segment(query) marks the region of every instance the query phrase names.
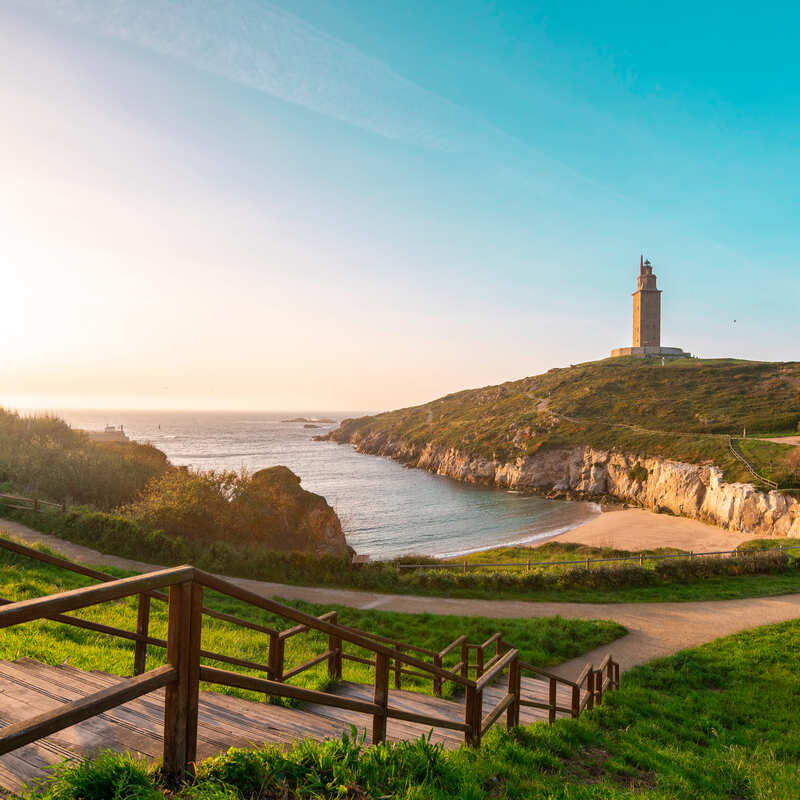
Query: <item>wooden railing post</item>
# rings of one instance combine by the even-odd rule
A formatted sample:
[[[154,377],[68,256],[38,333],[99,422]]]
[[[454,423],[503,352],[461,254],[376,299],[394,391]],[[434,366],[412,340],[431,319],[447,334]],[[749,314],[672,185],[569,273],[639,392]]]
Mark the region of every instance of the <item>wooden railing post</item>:
[[[328,649],[330,652],[328,659],[328,672],[330,678],[337,679],[341,679],[342,675],[342,640],[337,636],[331,633],[328,640]],[[339,616],[335,613],[330,616],[330,622],[336,624]]]
[[[482,676],[484,669],[484,647],[479,645],[476,649],[476,679]]]
[[[442,688],[443,684],[441,676],[434,675],[433,680],[433,691],[435,696],[440,697],[442,696]],[[439,669],[443,669],[443,660],[440,654],[433,655],[434,666]]]
[[[184,778],[196,758],[197,724],[199,693],[200,646],[202,622],[202,587],[193,581],[170,586],[167,643],[167,664],[177,670],[177,680],[165,687],[163,772],[166,783],[176,787]]]
[[[467,678],[469,677],[469,655],[470,649],[468,644],[465,640],[461,645],[461,667],[460,671],[462,677]]]
[[[394,665],[394,679],[395,689],[400,690],[402,687],[402,662],[396,658]],[[402,653],[402,648],[399,646],[397,646],[398,651]]]
[[[590,666],[586,677],[588,698],[586,707],[590,710],[594,708],[595,693],[594,680],[595,672],[592,664]]]
[[[284,668],[285,640],[280,636],[279,632],[272,632],[270,637],[268,664],[272,673],[271,678],[276,681],[283,681]]]
[[[480,745],[481,737],[481,729],[483,698],[482,690],[479,690],[470,685],[466,691],[465,716],[465,722],[467,729],[465,732],[465,743],[469,746],[476,747]]]
[[[514,701],[508,706],[506,723],[508,728],[517,727],[519,724],[521,693],[521,671],[518,657],[509,664],[508,679],[508,693],[514,695]]]
[[[133,672],[134,676],[142,674],[146,669],[147,640],[149,633],[150,603],[151,599],[149,595],[140,593],[138,602],[137,623],[137,638],[134,649],[134,663]]]
[[[580,687],[575,684],[572,688],[571,711],[571,717],[576,720],[580,714],[580,704],[581,700],[580,691]]]
[[[551,677],[549,679],[549,698],[548,721],[551,725],[555,722],[556,718],[557,694],[557,683],[555,678]]]
[[[596,705],[602,704],[603,692],[603,674],[602,670],[597,670],[595,673],[595,689]]]
[[[386,741],[386,734],[388,703],[390,659],[387,653],[377,652],[375,658],[374,703],[382,708],[380,713],[376,712],[373,716],[372,744],[377,744]]]
[[[203,596],[203,586],[194,580],[191,584],[190,599],[190,628],[188,656],[189,660],[188,668],[187,705],[187,751],[186,760],[187,768],[193,771],[197,756],[198,718],[199,714],[200,654],[202,646]]]
[[[620,670],[619,663],[615,662],[613,666],[614,672],[614,688],[618,689],[620,685]]]

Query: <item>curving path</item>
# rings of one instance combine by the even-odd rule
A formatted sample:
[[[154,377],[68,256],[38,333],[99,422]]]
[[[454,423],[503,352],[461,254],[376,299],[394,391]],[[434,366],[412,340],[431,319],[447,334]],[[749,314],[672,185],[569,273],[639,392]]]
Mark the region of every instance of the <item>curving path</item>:
[[[613,652],[621,670],[746,629],[800,617],[800,594],[721,601],[610,604],[510,601],[385,594],[323,587],[307,587],[244,579],[227,579],[263,596],[299,599],[321,604],[337,604],[355,608],[414,613],[428,613],[499,618],[532,618],[558,615],[567,618],[615,620],[629,631],[623,638],[564,663],[553,670],[567,677],[574,677],[588,661],[599,663],[607,652]],[[34,530],[14,521],[0,519],[0,530],[28,544],[42,544],[79,563],[108,566],[139,572],[153,571],[160,566],[109,555]]]

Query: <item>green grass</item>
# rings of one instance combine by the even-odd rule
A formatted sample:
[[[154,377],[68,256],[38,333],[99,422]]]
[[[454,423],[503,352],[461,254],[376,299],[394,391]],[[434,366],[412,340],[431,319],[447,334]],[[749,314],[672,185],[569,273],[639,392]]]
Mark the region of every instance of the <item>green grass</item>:
[[[788,487],[792,488],[800,486],[800,459],[796,458],[798,451],[796,446],[773,443],[751,438],[740,438],[736,440],[736,445],[744,456],[755,466],[760,475],[770,480],[778,482],[781,487]]]
[[[479,751],[465,747],[451,753],[423,741],[365,748],[351,738],[321,743],[299,743],[287,753],[273,747],[254,751],[235,750],[200,764],[196,783],[177,794],[185,800],[254,800],[339,798],[417,800],[483,800],[632,800],[638,796],[661,800],[797,800],[800,783],[800,727],[798,721],[800,654],[800,622],[794,621],[741,633],[634,669],[624,675],[621,690],[606,695],[604,705],[576,720],[562,720],[550,727],[542,724],[514,730],[492,729]],[[105,755],[94,763],[66,768],[35,795],[42,800],[99,800],[110,797],[155,800],[165,797],[154,774],[129,759]]]
[[[586,363],[495,386],[457,392],[419,406],[347,421],[330,437],[340,442],[374,435],[379,442],[390,438],[418,445],[433,444],[455,448],[468,455],[508,461],[533,454],[541,447],[584,445],[694,463],[713,463],[722,468],[728,480],[746,480],[749,474],[728,451],[727,435],[739,436],[745,426],[749,436],[796,429],[800,416],[800,363],[778,363],[720,359],[682,359],[668,362],[663,368],[659,361],[619,358]],[[783,445],[764,442],[759,458],[773,459],[779,474],[789,449]]]
[[[317,605],[299,602],[292,604],[316,615],[336,607],[343,624],[438,651],[462,634],[467,634],[470,642],[481,643],[498,629],[519,649],[524,659],[543,666],[560,662],[620,637],[625,629],[613,622],[572,620],[557,618],[495,620],[481,617],[436,616],[429,614],[408,614]],[[40,621],[5,629],[0,638],[0,658],[11,660],[24,656],[49,664],[68,663],[76,668],[101,670],[120,675],[131,674],[133,659],[133,643],[51,621]],[[91,579],[0,550],[0,598],[20,600],[94,584]],[[269,640],[264,634],[205,617],[203,631],[203,649],[264,664]],[[136,597],[77,611],[76,616],[127,630],[136,630]],[[285,630],[294,624],[214,592],[206,592],[205,605],[259,623]],[[286,670],[327,650],[327,636],[314,632],[290,638],[286,646]],[[322,690],[330,683],[325,665],[318,665],[290,682]],[[154,600],[151,615],[151,636],[166,638],[166,604]],[[344,679],[372,684],[372,670],[365,665],[344,661]],[[152,668],[164,663],[164,650],[150,646],[147,667]],[[408,678],[405,686],[430,693],[431,683]],[[256,696],[238,689],[213,688],[250,699]],[[105,570],[118,578],[124,575],[120,571]],[[448,663],[457,661],[460,655],[455,651]],[[354,654],[368,655],[358,649],[347,649]],[[226,669],[238,669],[217,662]]]

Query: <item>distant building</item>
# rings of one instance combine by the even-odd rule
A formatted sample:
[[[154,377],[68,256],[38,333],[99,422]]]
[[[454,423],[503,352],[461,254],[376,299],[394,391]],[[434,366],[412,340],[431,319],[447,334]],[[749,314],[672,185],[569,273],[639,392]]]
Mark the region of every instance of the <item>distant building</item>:
[[[667,358],[689,357],[692,355],[679,348],[661,346],[661,291],[657,287],[657,278],[653,271],[651,262],[640,256],[640,273],[637,279],[637,289],[633,294],[633,341],[631,347],[615,348],[611,353],[611,357],[630,356],[642,358],[654,357]]]
[[[122,424],[118,427],[106,425],[104,431],[93,431],[87,430],[83,431],[88,435],[90,441],[111,442],[126,442],[130,441],[129,437],[125,434]]]

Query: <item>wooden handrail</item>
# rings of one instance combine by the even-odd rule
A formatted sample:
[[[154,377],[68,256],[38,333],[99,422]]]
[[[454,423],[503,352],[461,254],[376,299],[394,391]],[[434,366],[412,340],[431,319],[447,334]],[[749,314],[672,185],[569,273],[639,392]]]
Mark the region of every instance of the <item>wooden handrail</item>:
[[[494,663],[492,667],[488,670],[475,681],[475,688],[480,691],[490,682],[500,674],[511,661],[517,660],[520,652],[514,648],[505,652],[501,658]]]
[[[593,667],[591,663],[588,663],[584,668],[575,682],[576,687],[581,687],[586,680],[587,676],[591,674]]]
[[[200,679],[205,682],[254,691],[278,697],[282,697],[370,714],[382,713],[381,707],[368,701],[331,694],[285,683],[201,665],[200,670]]]
[[[117,580],[95,586],[81,588],[42,597],[15,602],[0,608],[0,628],[6,627],[61,613],[67,612],[151,590],[193,580],[196,569],[190,566],[182,566]]]
[[[439,717],[420,714],[389,706],[387,710],[387,717],[410,722],[456,730],[463,732],[467,732],[467,725],[463,722],[448,719]]]
[[[280,638],[285,640],[299,634],[305,633],[311,630],[307,624],[300,624],[291,628],[279,632],[278,634]],[[337,616],[337,612],[336,611],[330,611],[316,617],[317,620],[326,621]]]
[[[365,649],[403,662],[423,671],[465,686],[474,683],[469,679],[435,666],[390,647],[386,646],[348,628],[332,623],[320,620],[297,609],[263,597],[223,579],[200,570],[196,570],[196,579],[203,585],[239,600],[261,608],[320,631],[337,636],[342,639]]]
[[[520,661],[520,667],[525,670],[540,675],[549,679],[552,678],[570,687],[574,687],[578,685],[578,682],[570,680],[564,677],[548,671],[544,669],[523,661]]]
[[[456,648],[462,645],[467,639],[466,635],[461,635],[452,642],[437,654],[440,656],[438,657],[443,658]]]
[[[507,693],[495,706],[492,710],[483,717],[481,724],[481,735],[497,721],[504,711],[516,700],[515,695],[511,693]]]
[[[283,680],[288,680],[322,662],[327,661],[334,651],[330,650],[326,650],[324,653],[312,658],[305,662],[283,673]]]

